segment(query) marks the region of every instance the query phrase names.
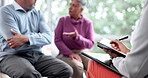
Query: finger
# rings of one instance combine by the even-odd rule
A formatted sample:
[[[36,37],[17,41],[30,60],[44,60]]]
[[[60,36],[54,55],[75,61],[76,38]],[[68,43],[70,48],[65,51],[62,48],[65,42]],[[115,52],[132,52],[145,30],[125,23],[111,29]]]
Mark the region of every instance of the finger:
[[[104,49],[105,52],[109,54],[111,54],[111,51],[106,49]]]
[[[81,58],[79,57],[77,57],[76,60],[79,60],[77,61],[82,62]]]
[[[11,47],[9,48],[14,48],[15,46],[15,44],[11,43],[7,44]]]
[[[66,35],[68,33],[64,32],[63,31],[63,35]]]
[[[11,38],[9,38],[8,37],[7,42],[11,40]]]
[[[8,44],[12,42],[11,41],[7,39],[7,42]]]
[[[109,51],[107,53],[110,55],[113,53]]]
[[[112,53],[111,56],[113,58],[117,57],[119,55]]]
[[[102,49],[107,53],[108,53],[108,50],[106,49]]]
[[[114,47],[112,48],[117,49],[119,47]]]
[[[108,50],[104,49],[102,49],[106,52]]]
[[[13,45],[11,44],[13,43],[8,43],[9,46]]]
[[[13,35],[17,35],[19,33],[15,32],[12,28],[10,31]]]
[[[72,57],[71,55],[71,59],[74,59],[73,55]]]
[[[12,37],[7,38],[7,41],[11,41],[13,39],[13,35]]]
[[[78,32],[75,28],[75,33],[78,34]]]
[[[79,61],[82,62],[82,59],[80,57]]]
[[[14,48],[15,46],[13,43],[10,47],[10,48]]]
[[[111,44],[112,48],[113,47],[117,46],[115,44]]]
[[[69,33],[64,32],[63,35],[68,36],[69,36]]]
[[[13,43],[14,42],[12,38],[8,38],[7,41],[7,43]]]

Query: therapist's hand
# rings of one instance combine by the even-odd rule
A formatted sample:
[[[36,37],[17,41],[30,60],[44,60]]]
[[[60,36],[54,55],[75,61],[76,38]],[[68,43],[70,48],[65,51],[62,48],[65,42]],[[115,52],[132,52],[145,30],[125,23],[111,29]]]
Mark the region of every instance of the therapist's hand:
[[[111,43],[113,42],[115,43],[111,44],[112,48],[116,49],[116,50],[121,52],[125,54],[126,54],[131,51],[130,50],[130,49],[126,47],[123,43],[118,40],[112,40]]]
[[[121,42],[117,40],[113,40],[109,43],[113,43],[111,44],[112,48],[113,48],[118,51],[123,53],[126,54],[131,51],[129,50],[131,49],[129,49]],[[118,55],[114,53],[109,50],[105,49],[103,49],[105,52],[109,54],[111,58],[120,57]]]
[[[11,49],[12,48],[13,48],[21,46],[27,42],[28,42],[28,37],[26,36],[13,31],[14,30],[10,30],[10,31],[14,36],[11,37],[7,39],[7,42]]]
[[[103,49],[106,53],[110,55],[110,58],[114,58],[118,57],[118,55],[114,53],[109,50],[105,49]]]

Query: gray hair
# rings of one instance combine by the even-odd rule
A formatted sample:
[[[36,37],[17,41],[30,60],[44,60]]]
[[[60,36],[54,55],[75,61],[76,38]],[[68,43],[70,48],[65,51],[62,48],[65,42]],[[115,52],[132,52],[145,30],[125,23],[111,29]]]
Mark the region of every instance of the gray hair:
[[[77,0],[80,4],[81,7],[84,8],[86,4],[86,0]]]

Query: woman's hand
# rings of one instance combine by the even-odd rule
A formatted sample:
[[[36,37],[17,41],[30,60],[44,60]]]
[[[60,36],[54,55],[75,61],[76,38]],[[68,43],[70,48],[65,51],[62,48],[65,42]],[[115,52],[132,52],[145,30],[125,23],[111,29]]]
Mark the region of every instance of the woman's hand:
[[[72,57],[70,58],[80,61],[78,62],[82,62],[82,61],[81,57],[77,54],[74,53],[72,54],[68,57]]]
[[[70,37],[75,38],[78,34],[77,30],[73,31],[75,32],[64,32],[63,35]]]

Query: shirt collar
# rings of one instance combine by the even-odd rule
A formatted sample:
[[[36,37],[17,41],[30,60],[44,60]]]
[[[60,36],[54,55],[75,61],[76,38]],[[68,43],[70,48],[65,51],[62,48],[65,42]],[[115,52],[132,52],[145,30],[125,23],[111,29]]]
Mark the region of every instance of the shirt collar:
[[[72,18],[71,19],[71,15],[70,18],[71,22],[74,24],[81,24],[83,21],[83,16],[82,14],[82,18],[77,20],[76,20]]]
[[[26,12],[15,0],[12,5],[13,5],[15,10],[21,10],[25,12]]]

